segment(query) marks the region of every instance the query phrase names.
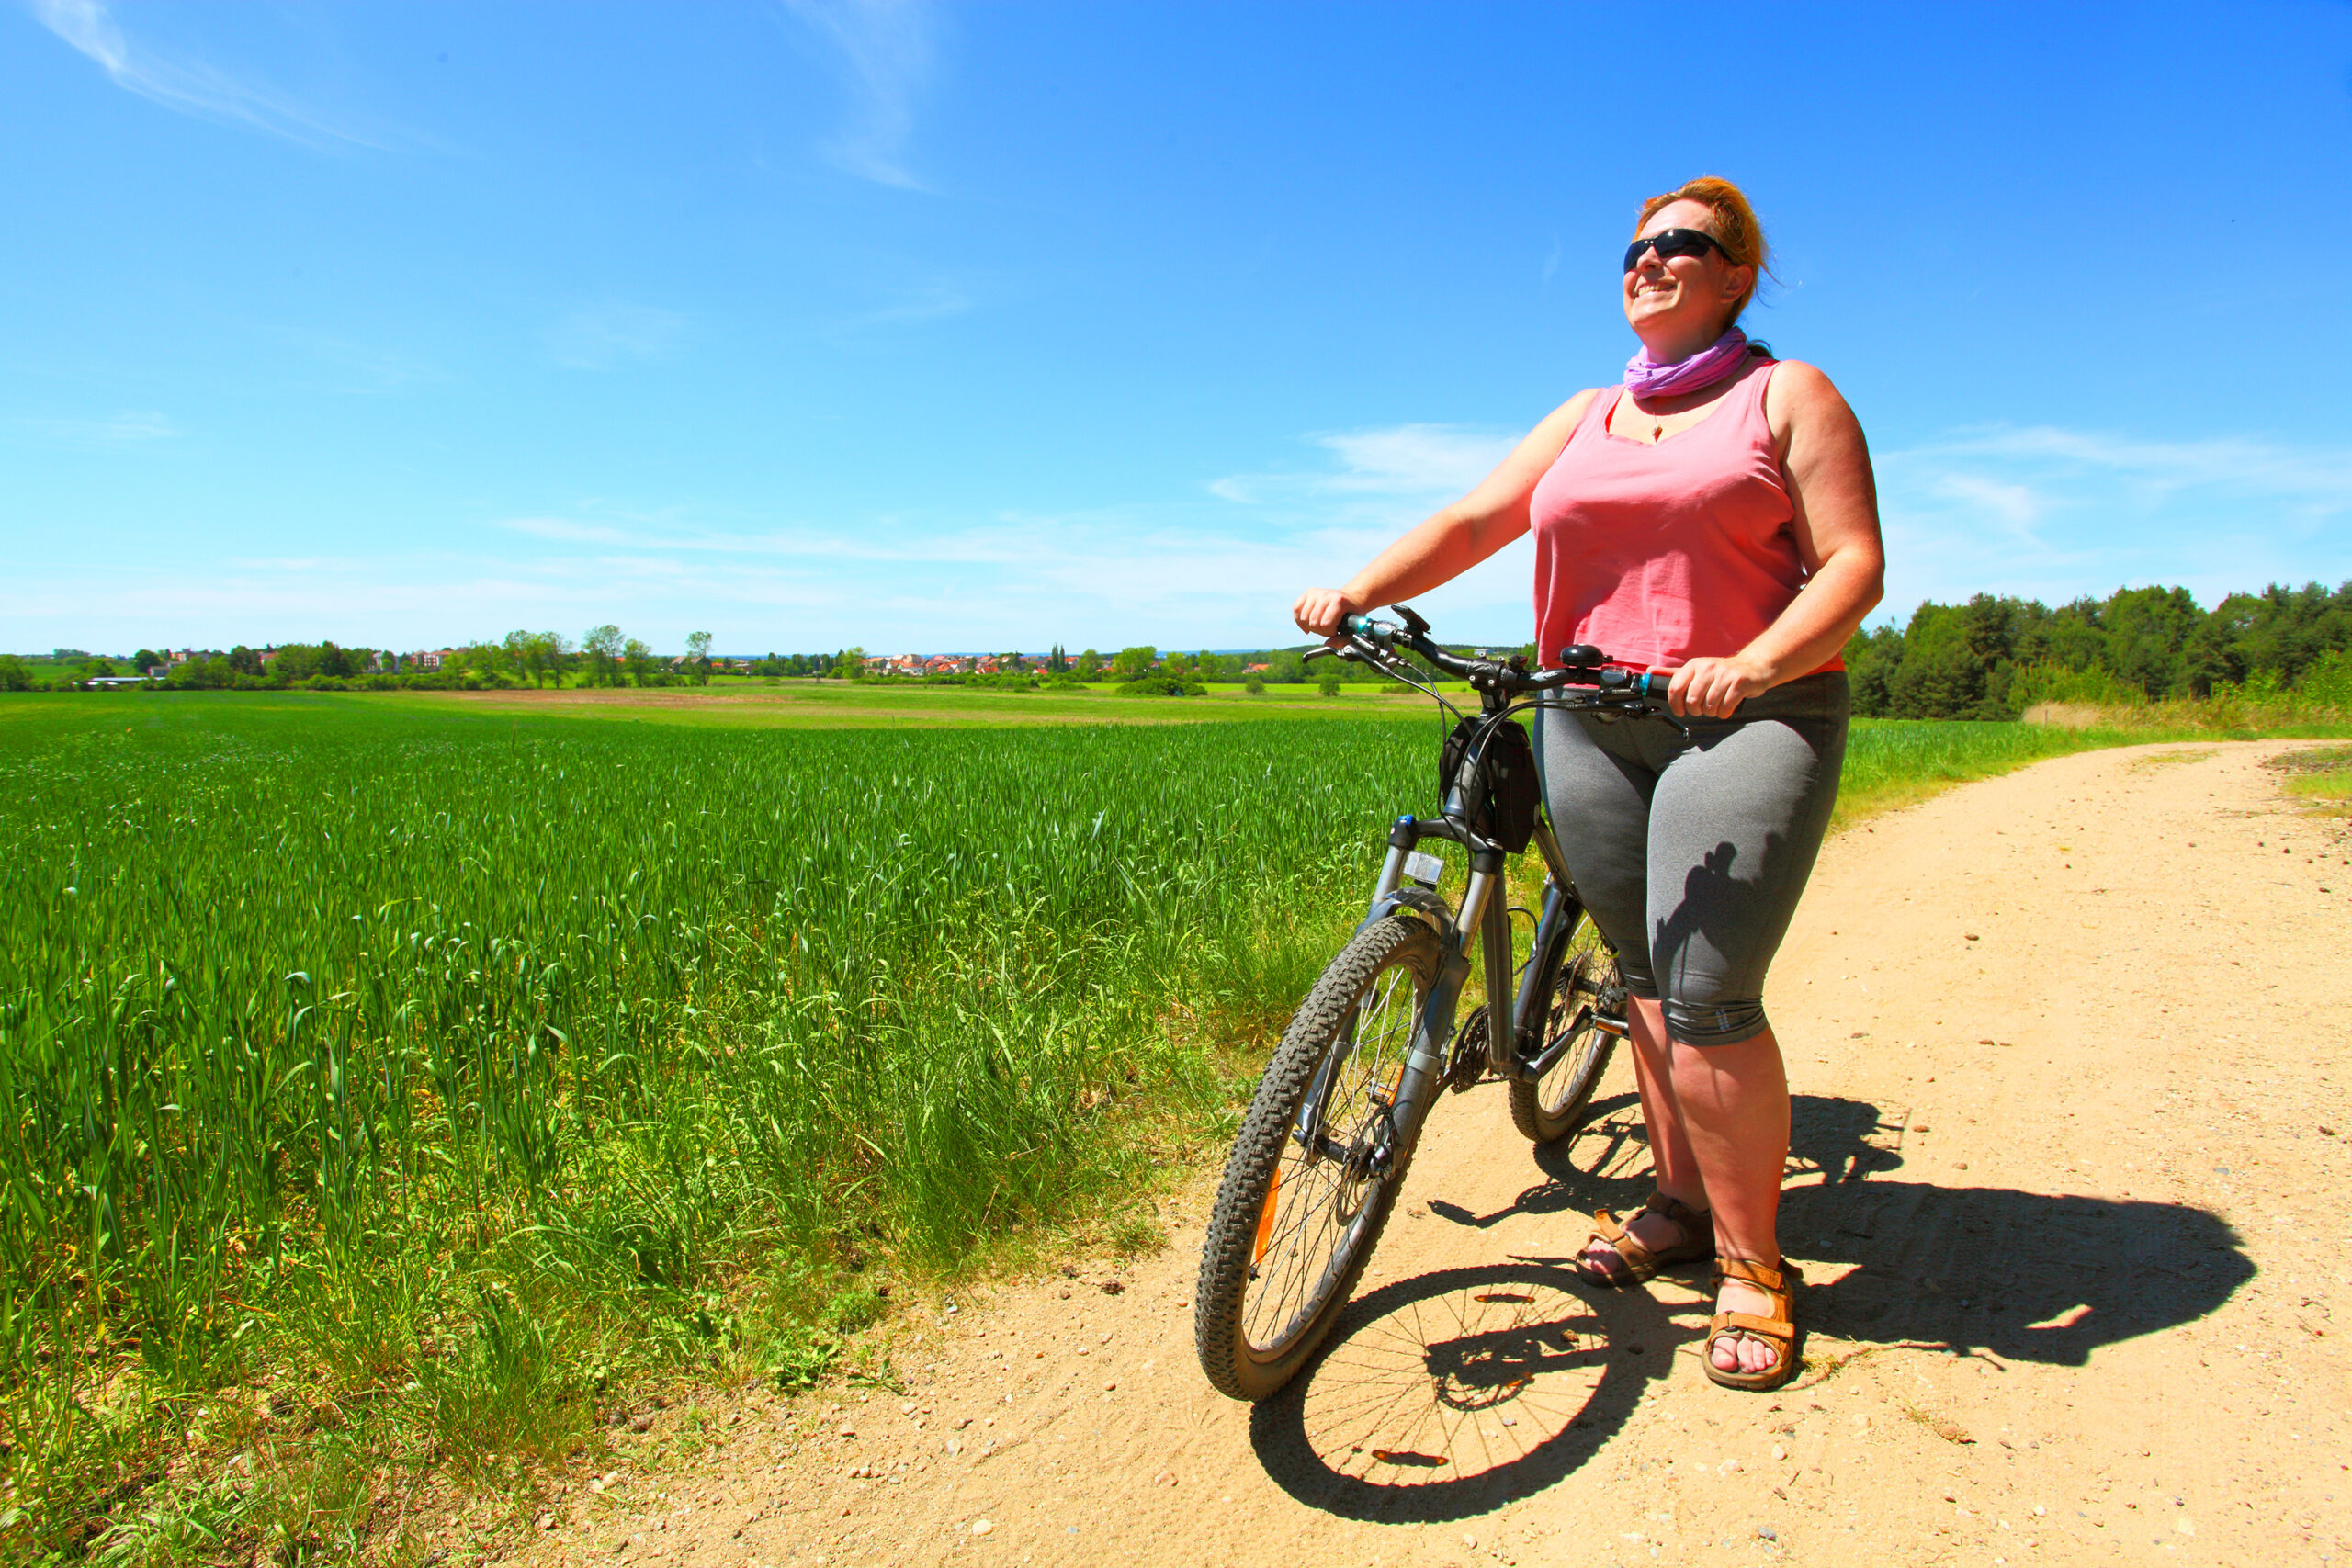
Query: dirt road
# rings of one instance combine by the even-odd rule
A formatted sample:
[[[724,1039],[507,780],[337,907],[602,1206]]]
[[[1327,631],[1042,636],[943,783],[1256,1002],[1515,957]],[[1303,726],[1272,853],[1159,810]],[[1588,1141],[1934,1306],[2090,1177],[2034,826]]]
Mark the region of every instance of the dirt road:
[[[1771,1001],[1797,1099],[1782,1241],[1807,1273],[1805,1371],[1792,1387],[1761,1397],[1715,1389],[1699,1369],[1702,1271],[1622,1294],[1584,1290],[1564,1269],[1591,1207],[1637,1204],[1647,1164],[1621,1060],[1592,1123],[1566,1147],[1535,1159],[1492,1088],[1441,1103],[1353,1312],[1328,1356],[1283,1396],[1253,1410],[1211,1393],[1193,1361],[1189,1302],[1206,1189],[1173,1206],[1170,1246],[1104,1291],[1102,1274],[1006,1288],[981,1302],[928,1303],[895,1353],[908,1390],[665,1412],[656,1431],[715,1422],[724,1440],[679,1468],[616,1473],[611,1490],[568,1498],[530,1555],[544,1561],[785,1565],[865,1563],[1722,1563],[2344,1562],[2352,1547],[2352,1238],[2346,1221],[2347,992],[2352,992],[2352,837],[2282,800],[2263,743],[2097,751],[1962,788],[1833,840],[1775,973]]]

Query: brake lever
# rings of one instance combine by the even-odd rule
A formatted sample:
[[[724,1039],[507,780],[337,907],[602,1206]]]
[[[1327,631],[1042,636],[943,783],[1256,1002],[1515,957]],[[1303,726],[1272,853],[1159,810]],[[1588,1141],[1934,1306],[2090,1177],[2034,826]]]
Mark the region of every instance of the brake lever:
[[[1596,713],[1610,721],[1628,716],[1657,716],[1664,718],[1688,739],[1691,732],[1687,723],[1665,705],[1651,706],[1652,700],[1630,694],[1617,694],[1595,691],[1591,696],[1581,699],[1538,699],[1537,706],[1550,705],[1561,711]]]
[[[1662,716],[1687,739],[1692,734],[1689,726],[1682,717],[1675,714],[1669,706],[1664,705],[1663,699],[1658,699],[1660,705],[1652,707],[1648,699],[1634,698],[1628,710],[1638,715]]]
[[[1362,663],[1376,668],[1382,667],[1383,661],[1379,648],[1360,636],[1351,636],[1345,644],[1338,647],[1327,646],[1310,650],[1302,657],[1302,665],[1326,656],[1344,661]]]

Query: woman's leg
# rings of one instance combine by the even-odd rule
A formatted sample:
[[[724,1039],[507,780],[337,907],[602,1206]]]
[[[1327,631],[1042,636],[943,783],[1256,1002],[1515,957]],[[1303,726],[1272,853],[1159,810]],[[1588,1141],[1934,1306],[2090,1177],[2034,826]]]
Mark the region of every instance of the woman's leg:
[[[1676,1043],[1672,1048],[1671,1082],[1684,1132],[1712,1206],[1719,1255],[1780,1268],[1777,1218],[1789,1134],[1790,1103],[1780,1048],[1770,1029],[1736,1043],[1697,1046]],[[1764,1371],[1775,1362],[1777,1348],[1752,1337],[1726,1335],[1710,1348],[1711,1359],[1723,1371]],[[1752,1285],[1726,1279],[1719,1293],[1716,1311],[1772,1314],[1771,1300]]]
[[[1657,1190],[1694,1210],[1706,1211],[1711,1193],[1688,1135],[1678,1089],[1669,1043],[1658,999],[1628,997],[1634,1066]],[[1635,1239],[1655,1252],[1688,1240],[1675,1222],[1655,1212],[1636,1215],[1626,1226]],[[1606,1243],[1595,1243],[1598,1250],[1610,1251]]]
[[[1685,1135],[1713,1206],[1718,1258],[1779,1268],[1776,1220],[1789,1132],[1789,1102],[1782,1060],[1762,1003],[1766,975],[1811,872],[1834,801],[1845,739],[1845,682],[1841,677],[1816,677],[1767,695],[1730,725],[1694,724],[1685,748],[1662,769],[1651,805],[1649,946],[1670,1047],[1670,1079]],[[1719,1371],[1763,1371],[1776,1364],[1779,1348],[1751,1336],[1726,1333],[1708,1352]],[[1750,1284],[1726,1280],[1717,1311],[1775,1316],[1770,1298]]]

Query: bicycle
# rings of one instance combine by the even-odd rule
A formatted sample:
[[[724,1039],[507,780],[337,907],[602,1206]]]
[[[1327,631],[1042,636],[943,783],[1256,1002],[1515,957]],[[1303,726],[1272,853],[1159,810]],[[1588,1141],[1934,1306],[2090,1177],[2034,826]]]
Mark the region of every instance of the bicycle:
[[[1364,663],[1431,696],[1458,719],[1441,757],[1442,815],[1396,818],[1367,915],[1299,1007],[1261,1077],[1224,1171],[1205,1236],[1194,1303],[1196,1351],[1211,1384],[1235,1399],[1261,1401],[1284,1386],[1327,1337],[1376,1244],[1442,1085],[1461,1092],[1492,1078],[1506,1082],[1518,1131],[1541,1146],[1574,1130],[1626,1025],[1625,993],[1613,952],[1587,917],[1538,796],[1532,746],[1513,715],[1535,706],[1625,716],[1662,713],[1668,676],[1609,667],[1598,648],[1569,646],[1556,668],[1531,672],[1523,661],[1462,659],[1429,639],[1430,624],[1400,605],[1397,623],[1347,616],[1340,647],[1315,651]],[[1532,845],[1547,872],[1527,960],[1514,969],[1512,931],[1504,864]],[[1458,908],[1441,893],[1446,863],[1419,847],[1432,838],[1464,847],[1469,875]],[[1406,660],[1407,653],[1479,693],[1479,713],[1464,716]],[[1476,948],[1489,999],[1456,1026],[1453,1015]]]

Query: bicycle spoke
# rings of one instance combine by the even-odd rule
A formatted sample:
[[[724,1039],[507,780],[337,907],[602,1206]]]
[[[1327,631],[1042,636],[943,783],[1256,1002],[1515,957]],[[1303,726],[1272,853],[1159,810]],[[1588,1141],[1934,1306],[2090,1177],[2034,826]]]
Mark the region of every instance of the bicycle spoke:
[[[1289,1309],[1279,1314],[1270,1343],[1283,1337],[1297,1312],[1311,1309],[1319,1292],[1308,1288],[1316,1284],[1331,1258],[1333,1232],[1341,1228],[1335,1201],[1340,1184],[1326,1167],[1313,1168],[1301,1183],[1304,1196],[1290,1232],[1308,1232],[1301,1245],[1284,1247],[1279,1286],[1260,1301],[1261,1307],[1280,1303]],[[1260,1318],[1261,1314],[1252,1313],[1250,1318]]]
[[[1555,1112],[1584,1074],[1602,1036],[1587,1022],[1582,1025],[1583,1038],[1545,1074],[1539,1086],[1541,1100],[1547,1112]]]
[[[1380,974],[1354,1010],[1352,1038],[1334,1045],[1347,1054],[1331,1076],[1316,1153],[1291,1142],[1282,1156],[1274,1213],[1241,1310],[1245,1338],[1262,1348],[1283,1343],[1300,1321],[1319,1309],[1335,1278],[1345,1271],[1351,1250],[1349,1238],[1380,1195],[1381,1177],[1366,1168],[1385,1131],[1406,1050],[1417,1022],[1418,996],[1411,974],[1397,968]],[[1349,1151],[1346,1162],[1319,1151],[1326,1147]]]

